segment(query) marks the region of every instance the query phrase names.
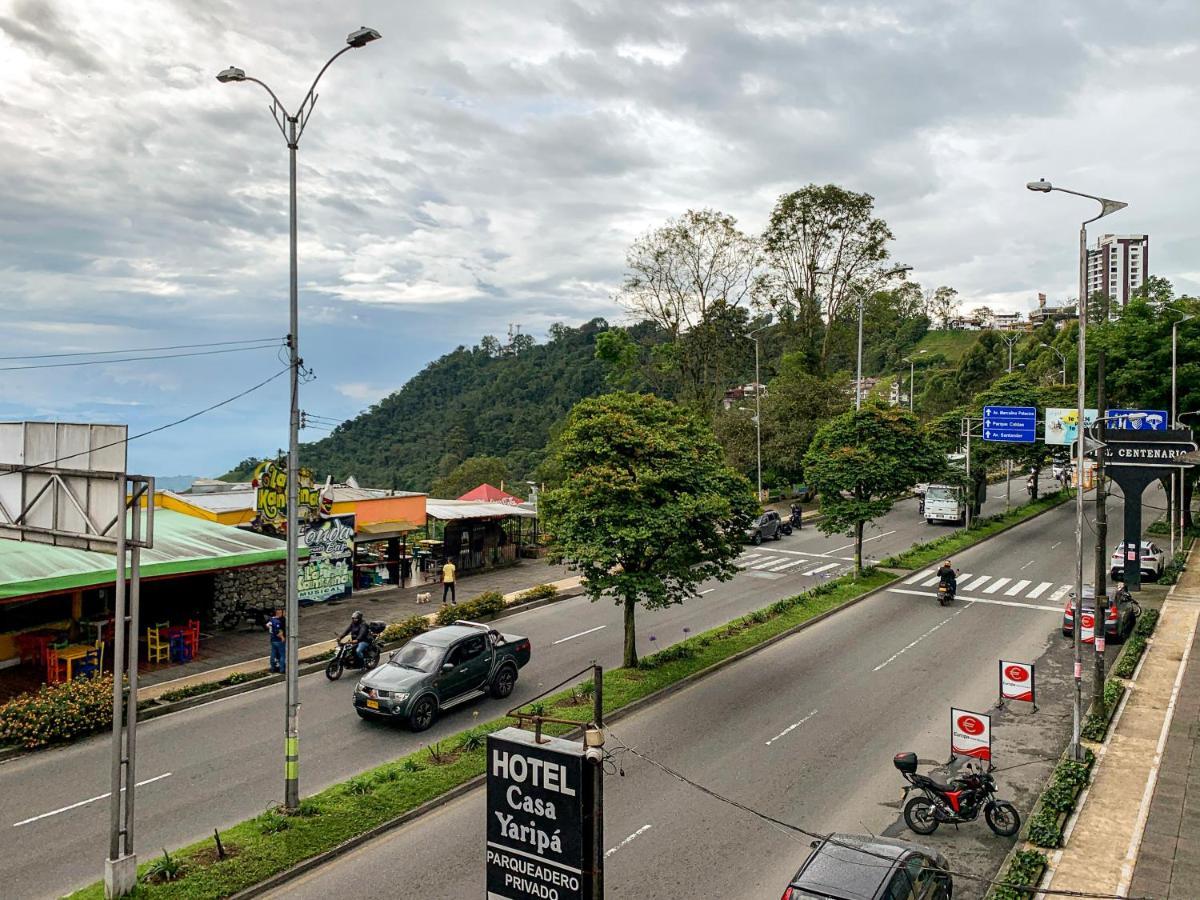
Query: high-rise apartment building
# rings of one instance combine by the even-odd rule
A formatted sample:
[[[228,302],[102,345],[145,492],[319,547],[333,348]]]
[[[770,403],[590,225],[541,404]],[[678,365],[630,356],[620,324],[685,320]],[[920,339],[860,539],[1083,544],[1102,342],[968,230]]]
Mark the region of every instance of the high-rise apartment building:
[[[1125,305],[1137,288],[1144,284],[1148,277],[1148,252],[1149,238],[1148,234],[1122,235],[1106,234],[1098,238],[1095,249],[1088,250],[1087,259],[1089,297],[1105,292],[1115,304]]]

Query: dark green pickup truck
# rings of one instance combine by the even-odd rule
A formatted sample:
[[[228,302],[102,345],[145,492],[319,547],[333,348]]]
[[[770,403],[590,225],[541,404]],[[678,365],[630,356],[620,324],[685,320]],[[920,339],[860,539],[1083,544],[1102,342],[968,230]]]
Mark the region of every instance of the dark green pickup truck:
[[[520,670],[531,658],[531,646],[528,638],[502,633],[483,624],[459,621],[418,635],[392,654],[386,663],[369,672],[355,687],[354,702],[358,716],[367,719],[403,720],[414,732],[430,728],[440,710],[486,693],[501,699],[512,693]]]

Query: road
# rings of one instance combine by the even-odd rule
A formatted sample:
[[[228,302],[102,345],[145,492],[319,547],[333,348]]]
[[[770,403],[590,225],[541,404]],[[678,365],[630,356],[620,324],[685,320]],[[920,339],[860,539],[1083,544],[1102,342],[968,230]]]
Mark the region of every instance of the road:
[[[149,781],[138,790],[135,847],[142,855],[185,844],[263,811],[281,800],[283,685],[275,685],[149,721],[139,727],[137,781]],[[596,660],[607,666],[620,665],[622,641],[620,610],[613,605],[574,598],[505,618],[502,629],[531,637],[535,656],[509,701],[483,700],[457,708],[419,737],[402,730],[361,722],[353,712],[350,697],[354,673],[333,685],[318,674],[302,678],[301,749],[301,789],[308,794],[501,713]],[[0,867],[1,882],[21,897],[54,896],[99,878],[107,848],[110,743],[98,736],[66,748],[34,754],[0,765],[0,828],[8,829]],[[851,569],[853,545],[848,537],[824,535],[811,526],[782,539],[747,549],[739,561],[742,570],[731,582],[706,584],[701,600],[659,611],[638,613],[638,653],[649,653]],[[929,526],[918,515],[915,500],[905,500],[865,532],[864,555],[867,562],[952,531],[948,526]],[[986,513],[1003,509],[1003,484],[992,486]],[[1014,479],[1014,497],[1023,485]]]
[[[1059,633],[1065,584],[1074,572],[1074,508],[1069,504],[955,557],[962,574],[959,600],[949,609],[933,604],[924,572],[701,681],[611,727],[609,749],[630,745],[703,785],[774,817],[813,829],[905,835],[898,804],[902,781],[890,762],[896,751],[913,750],[928,765],[947,760],[950,705],[992,714],[1000,792],[1027,814],[1053,762],[1069,737],[1071,646]],[[719,802],[629,754],[616,753],[625,776],[606,778],[607,895],[611,898],[674,898],[702,884],[705,896],[776,899],[807,852],[807,840]],[[352,882],[361,897],[393,896],[419,884],[419,896],[431,898],[477,896],[483,883],[484,793],[477,790],[285,886],[272,896],[317,900]],[[956,869],[989,874],[997,868],[1012,842],[996,837],[980,821],[923,839],[945,851]],[[995,709],[998,658],[1036,662],[1039,709]],[[955,897],[981,897],[980,885],[959,879]]]

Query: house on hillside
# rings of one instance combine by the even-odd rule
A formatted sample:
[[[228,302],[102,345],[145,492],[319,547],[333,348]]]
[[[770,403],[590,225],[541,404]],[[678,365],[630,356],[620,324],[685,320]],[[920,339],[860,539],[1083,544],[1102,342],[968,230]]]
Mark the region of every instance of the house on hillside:
[[[1037,327],[1048,321],[1053,322],[1057,328],[1068,322],[1079,319],[1077,305],[1069,302],[1058,306],[1047,305],[1047,298],[1045,293],[1038,293],[1038,307],[1029,313],[1028,317],[1031,327]]]

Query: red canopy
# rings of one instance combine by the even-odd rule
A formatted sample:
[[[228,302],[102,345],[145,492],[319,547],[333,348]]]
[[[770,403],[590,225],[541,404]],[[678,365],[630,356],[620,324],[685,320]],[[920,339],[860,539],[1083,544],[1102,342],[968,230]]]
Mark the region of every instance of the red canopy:
[[[484,483],[457,498],[458,500],[467,501],[501,502],[508,503],[521,503],[520,499],[499,489],[491,484]]]

